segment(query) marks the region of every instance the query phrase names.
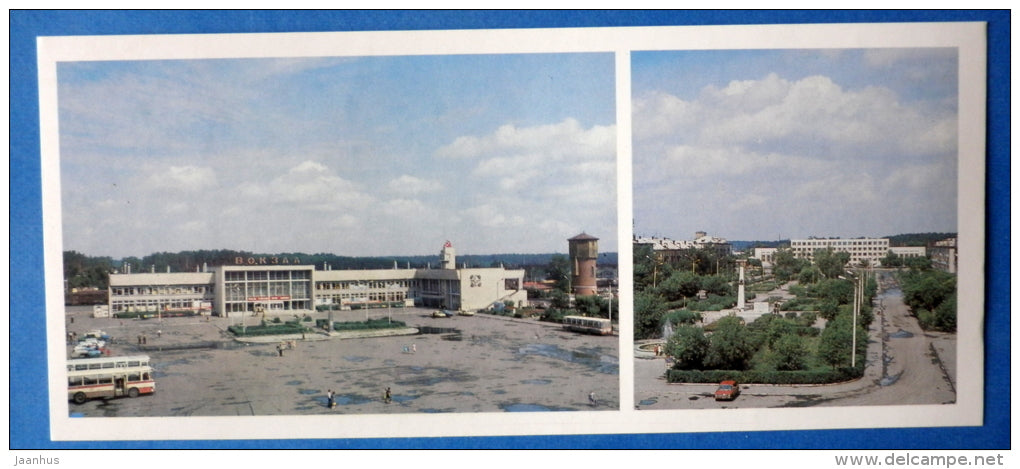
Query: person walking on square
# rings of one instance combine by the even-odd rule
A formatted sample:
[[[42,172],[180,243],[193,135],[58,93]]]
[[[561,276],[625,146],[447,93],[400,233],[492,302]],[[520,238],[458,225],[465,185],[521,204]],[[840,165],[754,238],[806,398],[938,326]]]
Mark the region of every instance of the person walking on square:
[[[594,391],[591,391],[588,397],[590,404],[593,407],[597,407],[597,402]]]
[[[390,403],[391,401],[391,391],[390,387],[385,388],[384,397],[384,402],[386,403]]]
[[[327,397],[328,407],[331,409],[335,408],[336,404],[334,394],[332,390],[330,389],[331,390],[327,390]]]

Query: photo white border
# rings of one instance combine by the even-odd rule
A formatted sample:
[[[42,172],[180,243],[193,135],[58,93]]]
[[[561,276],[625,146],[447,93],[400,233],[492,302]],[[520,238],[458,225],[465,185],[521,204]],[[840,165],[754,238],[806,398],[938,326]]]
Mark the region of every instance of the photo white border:
[[[38,37],[44,260],[45,264],[50,430],[52,440],[185,440],[482,436],[646,433],[906,427],[978,426],[983,424],[985,170],[986,24],[982,22],[946,22],[936,23],[630,27],[539,29],[162,35]],[[565,52],[611,52],[616,54],[618,162],[618,215],[621,312],[620,331],[620,411],[604,412],[477,413],[313,416],[70,418],[63,388],[65,354],[63,343],[62,249],[56,63],[71,61],[281,57],[557,53]],[[632,324],[633,268],[630,250],[632,207],[630,83],[630,51],[660,50],[888,48],[892,47],[954,47],[959,49],[958,248],[961,253],[958,275],[958,312],[958,363],[956,404],[936,405],[634,411]]]

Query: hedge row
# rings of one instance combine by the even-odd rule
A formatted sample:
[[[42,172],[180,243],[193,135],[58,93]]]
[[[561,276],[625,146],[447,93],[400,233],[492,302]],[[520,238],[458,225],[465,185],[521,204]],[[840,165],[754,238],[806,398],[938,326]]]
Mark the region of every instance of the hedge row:
[[[358,303],[349,305],[350,310],[368,309],[391,308],[403,308],[407,305],[402,301],[396,301],[398,302],[382,303],[378,303],[362,304]],[[340,305],[333,304],[329,305],[318,305],[314,308],[320,312],[333,310],[332,311],[342,310],[341,309]]]
[[[122,312],[114,313],[112,317],[121,319],[134,318],[149,319],[161,317],[165,318],[174,317],[188,317],[200,314],[196,312],[185,312],[175,311],[173,312],[163,312],[162,314],[154,312]]]
[[[667,371],[667,383],[718,383],[725,380],[734,380],[740,383],[771,384],[825,384],[842,382],[863,377],[863,367],[851,368],[846,367],[833,370],[815,370],[785,371],[693,370],[678,370],[672,369]]]
[[[365,330],[378,329],[403,328],[406,327],[406,323],[399,321],[392,321],[382,318],[359,322],[334,322],[333,329],[337,331]]]
[[[254,336],[275,335],[296,334],[304,332],[306,329],[305,327],[295,323],[285,323],[280,325],[248,326],[244,328],[238,325],[233,325],[228,327],[228,331],[237,336]]]

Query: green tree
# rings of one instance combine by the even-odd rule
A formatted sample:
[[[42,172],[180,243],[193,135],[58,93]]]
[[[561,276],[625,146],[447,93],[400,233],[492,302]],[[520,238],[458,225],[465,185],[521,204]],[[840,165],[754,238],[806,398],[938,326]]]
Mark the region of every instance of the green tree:
[[[683,298],[689,298],[695,296],[700,288],[701,282],[701,278],[689,271],[678,270],[674,272],[666,280],[661,282],[655,290],[664,298],[668,301],[677,301]]]
[[[798,276],[798,282],[803,285],[812,284],[818,282],[821,278],[821,273],[820,269],[816,266],[808,266],[803,268],[800,272]]]
[[[823,280],[814,285],[810,290],[813,295],[821,301],[834,301],[838,304],[848,304],[852,303],[854,295],[854,284],[852,280],[834,278]]]
[[[850,253],[843,251],[835,251],[830,248],[819,249],[814,252],[814,264],[825,278],[830,279],[834,279],[845,274],[845,268],[850,259]]]
[[[913,310],[924,309],[933,311],[944,301],[956,292],[956,279],[955,275],[939,271],[913,271],[901,277],[901,286],[904,296],[904,300]]]
[[[687,324],[689,325],[701,320],[703,316],[699,313],[685,309],[669,312],[664,315],[664,323],[667,322],[676,325]]]
[[[927,271],[932,270],[931,259],[927,257],[909,257],[903,260],[903,265],[910,268],[913,271]]]
[[[886,255],[880,261],[881,267],[899,267],[903,265],[903,261],[901,257],[893,253],[893,251],[889,250]]]
[[[566,309],[570,307],[570,301],[569,296],[565,293],[561,291],[557,290],[552,290],[549,295],[550,301],[550,307],[558,309]]]
[[[575,301],[574,308],[579,314],[591,317],[606,317],[608,309],[606,306],[606,301],[598,295],[583,295],[575,297]]]
[[[710,345],[704,361],[707,367],[719,369],[744,370],[748,368],[751,358],[757,350],[751,333],[741,323],[741,319],[733,316],[728,316],[717,321],[715,329],[710,337]]]
[[[819,359],[834,368],[851,365],[851,345],[853,341],[853,330],[852,319],[849,314],[841,314],[835,319],[828,322],[821,335],[817,352]],[[867,345],[867,331],[858,326],[857,337],[857,347],[858,363],[863,363]]]
[[[791,250],[785,249],[778,249],[774,257],[773,273],[778,281],[784,282],[793,280],[795,276],[799,274],[803,267],[809,264],[806,260],[796,258]]]
[[[638,292],[635,294],[634,321],[634,332],[635,340],[658,338],[662,337],[662,320],[666,310],[663,300],[655,294],[646,292]]]
[[[713,294],[722,296],[733,295],[733,288],[725,276],[721,275],[712,275],[710,276],[705,276],[700,278],[700,288],[704,290],[709,294]]]
[[[74,251],[63,251],[64,275],[68,288],[79,288],[88,287],[104,289],[109,285],[109,274],[113,269],[113,260],[108,257],[93,257]]]
[[[774,347],[777,341],[786,335],[795,334],[798,327],[795,321],[789,319],[773,316],[773,320],[769,322],[764,332],[765,342],[770,348]]]
[[[827,299],[822,301],[818,305],[818,309],[819,315],[827,320],[832,320],[838,315],[839,311],[839,305],[837,301],[833,299]]]
[[[804,369],[806,364],[809,351],[804,338],[791,332],[778,338],[771,347],[773,364],[778,371],[794,371]]]
[[[565,256],[561,254],[557,254],[552,256],[546,269],[547,275],[547,280],[552,280],[556,282],[555,288],[563,292],[570,293],[570,277],[572,272],[569,259]]]
[[[634,247],[633,254],[634,287],[635,291],[643,291],[652,287],[657,283],[658,267],[658,261],[651,246],[647,245],[638,245]]]
[[[688,325],[684,325],[677,328],[673,334],[668,340],[665,349],[665,353],[669,356],[673,357],[676,361],[675,367],[681,369],[699,369],[703,367],[703,362],[710,344],[709,340],[705,335],[703,329],[699,327]]]
[[[936,328],[941,331],[948,332],[956,332],[957,326],[957,307],[956,294],[955,292],[944,300],[934,311]]]

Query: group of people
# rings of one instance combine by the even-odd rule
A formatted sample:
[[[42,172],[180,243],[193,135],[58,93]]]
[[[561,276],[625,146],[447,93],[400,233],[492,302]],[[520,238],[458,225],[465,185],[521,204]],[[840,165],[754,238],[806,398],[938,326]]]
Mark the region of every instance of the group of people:
[[[283,357],[283,350],[296,349],[296,342],[292,340],[288,341],[284,341],[277,344],[276,348],[280,357]]]

